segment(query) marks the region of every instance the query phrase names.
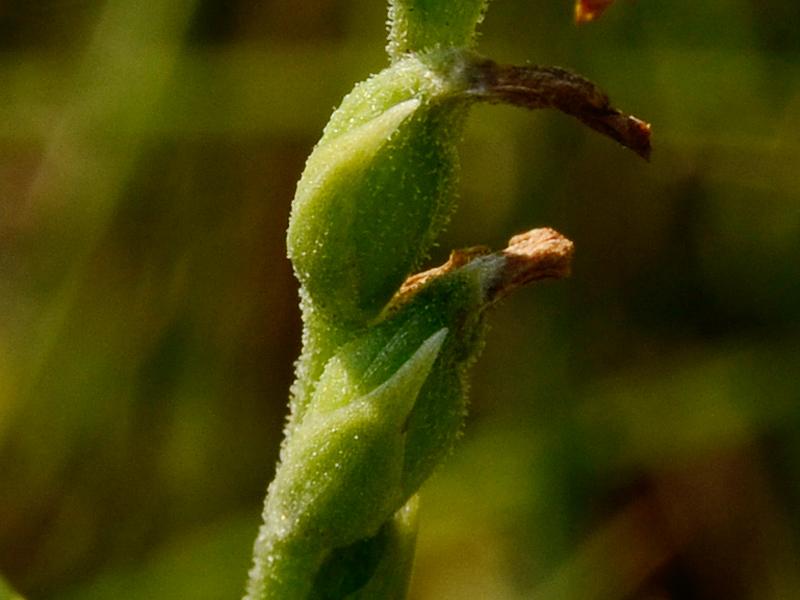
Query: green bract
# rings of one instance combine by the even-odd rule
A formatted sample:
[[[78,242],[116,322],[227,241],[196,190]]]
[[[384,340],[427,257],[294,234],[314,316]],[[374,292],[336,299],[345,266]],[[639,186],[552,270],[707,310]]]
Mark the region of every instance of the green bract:
[[[452,210],[457,157],[454,146],[461,133],[465,101],[458,98],[460,81],[434,70],[438,65],[451,71],[449,58],[440,56],[405,58],[355,88],[336,112],[311,156],[298,186],[288,232],[288,247],[295,271],[316,310],[329,319],[351,326],[364,325],[377,316],[408,274],[424,256]]]

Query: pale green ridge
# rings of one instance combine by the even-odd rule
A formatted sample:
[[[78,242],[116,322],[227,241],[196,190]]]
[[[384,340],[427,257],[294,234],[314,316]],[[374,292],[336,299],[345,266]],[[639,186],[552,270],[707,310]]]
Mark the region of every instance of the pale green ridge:
[[[456,95],[462,91],[467,83],[463,76],[464,54],[456,50],[446,49],[408,55],[356,85],[343,99],[340,105],[331,116],[317,145],[324,145],[343,133],[348,132],[376,117],[395,105],[412,98],[427,102]]]

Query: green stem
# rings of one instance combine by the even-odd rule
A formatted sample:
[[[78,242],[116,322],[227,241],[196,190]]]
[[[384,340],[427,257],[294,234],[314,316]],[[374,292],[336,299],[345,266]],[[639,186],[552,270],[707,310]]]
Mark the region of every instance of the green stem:
[[[436,48],[464,48],[472,46],[477,26],[483,18],[489,0],[390,0],[389,15],[390,32],[387,50],[392,58],[396,59],[408,52],[420,52]]]

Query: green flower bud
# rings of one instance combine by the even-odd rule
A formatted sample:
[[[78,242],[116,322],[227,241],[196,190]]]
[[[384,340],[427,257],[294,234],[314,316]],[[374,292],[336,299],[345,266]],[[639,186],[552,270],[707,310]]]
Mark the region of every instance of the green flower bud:
[[[316,536],[323,547],[339,547],[375,533],[379,527],[399,506],[399,488],[404,447],[404,423],[423,384],[426,380],[447,334],[447,329],[441,329],[423,341],[409,358],[406,340],[397,338],[395,347],[373,354],[373,340],[355,344],[330,360],[316,390],[307,414],[284,449],[284,459],[275,480],[275,494],[267,504],[267,514],[278,535]],[[361,392],[382,373],[401,360],[399,367],[384,381],[366,393]],[[382,479],[374,478],[374,472],[382,472]]]
[[[307,415],[296,428],[283,450],[283,458],[270,489],[264,513],[264,523],[259,538],[249,593],[250,598],[280,598],[303,597],[313,580],[312,576],[330,551],[373,536],[401,505],[405,421],[420,389],[427,378],[447,335],[447,329],[440,329],[423,341],[409,356],[407,343],[400,335],[392,349],[381,349],[373,339],[359,340],[330,360],[312,400]],[[371,383],[399,364],[391,375],[370,390]]]
[[[452,54],[434,54],[423,57],[407,57],[356,87],[336,111],[307,164],[296,193],[288,233],[288,251],[298,277],[314,311],[330,321],[349,328],[366,325],[377,316],[409,273],[419,265],[452,211],[455,199],[454,185],[457,166],[455,143],[461,132],[465,113],[464,82]]]

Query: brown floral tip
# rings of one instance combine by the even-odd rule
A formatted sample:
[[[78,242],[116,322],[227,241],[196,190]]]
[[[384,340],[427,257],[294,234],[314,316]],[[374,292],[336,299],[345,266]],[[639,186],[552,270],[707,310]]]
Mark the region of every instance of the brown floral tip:
[[[549,228],[538,228],[515,236],[510,239],[508,247],[499,253],[505,258],[503,266],[499,272],[495,283],[488,292],[491,300],[499,299],[518,288],[538,280],[563,278],[569,276],[574,249],[573,243],[557,231]]]
[[[579,24],[593,21],[601,15],[615,0],[577,0],[575,4],[574,14],[575,22]]]
[[[463,249],[452,250],[447,262],[437,267],[409,276],[403,283],[393,299],[392,304],[396,304],[412,296],[423,286],[433,279],[448,273],[469,263],[476,258],[489,254],[491,251],[487,246],[476,246]]]
[[[573,243],[555,230],[548,228],[538,228],[512,237],[504,250],[492,254],[486,246],[479,246],[453,251],[445,264],[408,277],[389,304],[389,310],[393,311],[408,301],[424,286],[432,280],[472,263],[483,265],[489,282],[486,292],[487,305],[503,297],[518,288],[538,280],[563,278],[569,275],[574,248]]]
[[[554,108],[579,120],[589,127],[627,147],[647,160],[651,153],[650,137],[651,129],[649,124],[633,116],[623,113],[612,106],[608,97],[600,88],[586,78],[559,67],[521,66],[500,65],[490,60],[476,57],[469,67],[470,83],[468,96],[493,103],[506,103],[531,109]]]

